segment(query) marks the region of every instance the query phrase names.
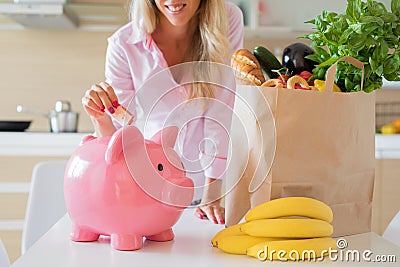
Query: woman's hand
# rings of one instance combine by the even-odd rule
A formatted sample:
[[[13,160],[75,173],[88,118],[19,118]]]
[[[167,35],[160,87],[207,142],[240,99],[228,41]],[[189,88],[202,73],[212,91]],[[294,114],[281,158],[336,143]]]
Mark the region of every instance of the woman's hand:
[[[220,205],[220,201],[219,200],[208,204],[202,205],[201,205],[195,209],[195,216],[196,216],[201,219],[205,219],[208,218],[208,219],[216,224],[225,224],[225,209]]]
[[[96,136],[101,137],[99,136],[111,135],[115,132],[115,128],[110,117],[106,112],[106,108],[108,113],[113,114],[115,110],[119,105],[118,100],[113,88],[106,82],[99,82],[101,83],[92,85],[90,89],[86,91],[82,101],[83,106],[86,112],[91,118],[96,132]]]
[[[221,197],[222,180],[210,178],[206,178],[204,190],[201,203],[195,210],[195,214],[198,218],[203,219],[207,218],[211,221],[217,224],[225,224],[225,209],[220,205]]]
[[[92,85],[90,89],[86,91],[84,96],[82,99],[82,103],[85,109],[89,116],[93,117],[95,119],[100,119],[106,115],[105,110],[107,109],[109,113],[113,114],[115,109],[119,105],[118,100],[113,88],[105,82],[99,82],[101,83]]]

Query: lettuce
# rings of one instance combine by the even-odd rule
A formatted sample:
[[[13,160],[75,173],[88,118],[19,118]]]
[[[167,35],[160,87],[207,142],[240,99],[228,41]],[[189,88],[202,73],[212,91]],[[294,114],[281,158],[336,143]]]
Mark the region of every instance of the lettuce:
[[[306,22],[314,25],[313,32],[299,37],[311,40],[311,46],[317,53],[306,57],[319,63],[313,71],[313,79],[321,78],[325,77],[326,70],[340,58],[344,56],[351,56],[363,62],[365,71],[363,91],[370,92],[382,87],[382,81],[383,77],[390,81],[400,81],[400,0],[391,0],[391,11],[388,11],[384,4],[380,2],[372,0],[368,0],[364,2],[360,0],[348,0],[345,13],[341,14],[328,11],[324,11],[314,19]],[[361,71],[347,62],[339,62],[336,75],[335,82],[343,92],[360,91]]]

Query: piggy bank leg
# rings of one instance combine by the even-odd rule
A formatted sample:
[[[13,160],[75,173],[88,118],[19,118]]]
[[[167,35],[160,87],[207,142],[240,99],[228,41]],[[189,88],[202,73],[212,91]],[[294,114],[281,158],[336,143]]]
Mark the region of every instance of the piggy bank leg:
[[[143,237],[139,235],[131,234],[111,234],[111,245],[114,249],[119,250],[136,250],[141,248],[143,243]]]
[[[146,236],[146,239],[154,241],[169,241],[174,239],[174,234],[172,230],[173,229],[168,229],[158,234],[153,235],[149,236]]]
[[[81,227],[77,225],[74,224],[72,225],[71,240],[79,242],[89,242],[98,240],[99,236],[99,234],[93,232],[87,229]]]

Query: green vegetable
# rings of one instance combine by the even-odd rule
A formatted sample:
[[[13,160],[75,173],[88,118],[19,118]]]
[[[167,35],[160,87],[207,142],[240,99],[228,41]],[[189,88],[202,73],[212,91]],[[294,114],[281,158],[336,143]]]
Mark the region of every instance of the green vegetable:
[[[253,53],[259,62],[262,68],[268,76],[270,79],[279,77],[279,73],[273,71],[275,70],[279,70],[283,68],[282,65],[274,55],[269,50],[262,46],[257,46],[256,48],[255,46]]]
[[[391,0],[391,12],[387,10],[384,4],[380,2],[372,0],[368,0],[364,2],[360,0],[348,0],[346,10],[344,14],[338,14],[334,12],[324,11],[314,19],[306,22],[315,25],[315,30],[309,34],[300,37],[313,41],[310,43],[316,53],[306,57],[319,63],[313,70],[313,77],[310,79],[323,79],[327,69],[343,56],[351,56],[363,62],[365,71],[364,84],[364,91],[369,92],[382,87],[382,81],[383,77],[390,81],[400,81],[400,0]],[[345,92],[354,91],[360,91],[361,71],[347,62],[339,62],[335,79],[335,83]]]

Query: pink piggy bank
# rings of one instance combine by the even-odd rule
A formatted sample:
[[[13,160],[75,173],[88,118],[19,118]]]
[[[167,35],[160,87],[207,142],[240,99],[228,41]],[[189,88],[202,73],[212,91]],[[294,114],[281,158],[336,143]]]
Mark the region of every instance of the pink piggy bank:
[[[141,132],[135,126],[126,126],[116,131],[112,136],[97,138],[90,136],[85,137],[80,145],[70,158],[65,172],[64,191],[67,209],[72,222],[71,240],[85,242],[97,240],[101,234],[110,236],[111,246],[118,250],[135,250],[142,247],[144,237],[149,240],[158,241],[168,241],[174,238],[172,227],[178,220],[183,210],[191,203],[193,195],[193,181],[185,176],[180,157],[173,149],[178,133],[177,127],[168,127],[160,131],[149,140],[145,140]]]

